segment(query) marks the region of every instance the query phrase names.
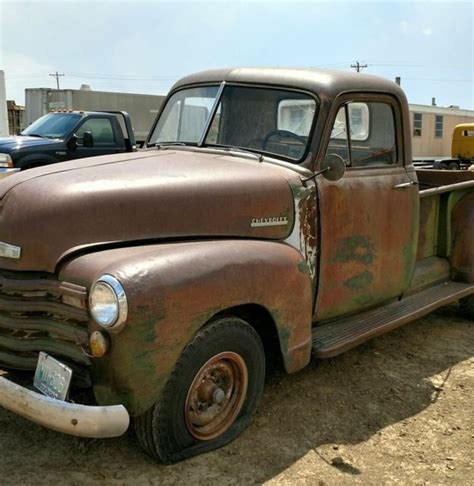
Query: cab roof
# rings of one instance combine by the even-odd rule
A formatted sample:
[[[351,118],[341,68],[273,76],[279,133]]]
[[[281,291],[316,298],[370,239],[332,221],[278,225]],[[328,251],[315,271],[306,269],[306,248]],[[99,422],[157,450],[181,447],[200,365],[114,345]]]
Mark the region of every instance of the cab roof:
[[[370,75],[346,71],[303,68],[265,68],[233,68],[210,70],[198,72],[185,77],[176,82],[172,90],[188,85],[227,82],[232,83],[259,84],[300,89],[311,92],[321,97],[333,98],[342,93],[351,91],[364,92],[374,92],[389,93],[399,98],[406,99],[403,90],[395,83],[386,79]]]

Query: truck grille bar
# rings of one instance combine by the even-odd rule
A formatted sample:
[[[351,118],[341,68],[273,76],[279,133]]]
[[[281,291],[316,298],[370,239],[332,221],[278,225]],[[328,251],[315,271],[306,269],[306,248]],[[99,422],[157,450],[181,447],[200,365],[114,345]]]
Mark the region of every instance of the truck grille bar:
[[[83,287],[58,281],[45,274],[40,274],[4,272],[0,270],[0,368],[29,371],[35,370],[40,350],[48,353],[73,369],[73,381],[80,386],[90,386],[91,382],[88,368],[91,363],[89,348],[89,333],[87,327],[89,316],[86,308],[87,290]],[[73,299],[75,305],[70,305]]]

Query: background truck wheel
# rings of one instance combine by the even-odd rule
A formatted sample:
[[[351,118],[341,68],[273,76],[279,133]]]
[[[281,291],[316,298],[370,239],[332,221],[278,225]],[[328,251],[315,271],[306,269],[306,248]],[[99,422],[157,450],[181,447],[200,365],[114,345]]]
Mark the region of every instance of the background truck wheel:
[[[146,413],[135,419],[135,430],[140,444],[147,453],[165,463],[171,463],[221,447],[237,437],[250,423],[255,413],[263,391],[265,372],[265,357],[262,343],[258,334],[247,322],[235,317],[225,317],[212,322],[203,328],[187,346],[180,357],[159,399]]]
[[[450,170],[460,170],[460,166],[459,165],[456,161],[453,161],[449,163],[447,167],[449,171]]]
[[[459,301],[461,310],[463,316],[471,320],[474,320],[474,295],[471,295],[465,298],[464,298]]]

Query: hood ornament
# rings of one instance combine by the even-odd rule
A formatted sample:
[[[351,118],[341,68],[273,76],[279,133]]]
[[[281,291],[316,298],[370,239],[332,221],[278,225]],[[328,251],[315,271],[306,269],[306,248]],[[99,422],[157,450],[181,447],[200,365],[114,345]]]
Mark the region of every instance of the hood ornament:
[[[5,242],[1,241],[0,242],[0,257],[16,259],[20,259],[21,255],[21,247],[9,244]]]

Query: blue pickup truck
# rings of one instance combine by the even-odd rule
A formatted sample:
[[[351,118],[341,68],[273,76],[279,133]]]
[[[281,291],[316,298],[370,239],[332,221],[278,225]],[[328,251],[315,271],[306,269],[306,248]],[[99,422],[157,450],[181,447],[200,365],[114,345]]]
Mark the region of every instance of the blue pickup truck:
[[[56,111],[47,114],[35,121],[18,135],[0,138],[0,178],[17,171],[80,158],[117,153],[136,151],[136,144],[129,115],[125,112]]]

